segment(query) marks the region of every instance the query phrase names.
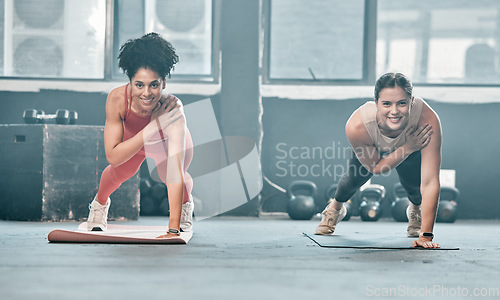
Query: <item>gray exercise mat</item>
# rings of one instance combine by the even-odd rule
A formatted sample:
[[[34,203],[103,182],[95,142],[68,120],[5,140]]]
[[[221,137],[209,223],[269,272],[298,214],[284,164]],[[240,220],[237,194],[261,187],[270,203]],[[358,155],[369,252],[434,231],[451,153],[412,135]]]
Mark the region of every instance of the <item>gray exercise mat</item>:
[[[304,236],[312,241],[319,246],[325,248],[335,248],[340,249],[344,248],[353,249],[366,249],[397,250],[459,250],[459,248],[451,247],[432,248],[412,247],[412,242],[415,238],[385,235],[362,234],[358,233],[349,235],[335,235],[331,236],[317,235],[311,235],[303,233]]]

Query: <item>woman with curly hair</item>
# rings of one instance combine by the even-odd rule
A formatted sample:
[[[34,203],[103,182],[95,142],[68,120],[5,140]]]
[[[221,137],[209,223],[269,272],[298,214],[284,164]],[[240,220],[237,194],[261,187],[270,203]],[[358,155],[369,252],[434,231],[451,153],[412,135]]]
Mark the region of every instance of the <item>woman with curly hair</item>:
[[[172,95],[162,95],[166,85],[166,79],[179,59],[171,44],[156,33],[150,33],[136,39],[129,40],[121,46],[119,53],[119,66],[129,78],[129,83],[114,89],[108,95],[106,106],[106,119],[104,133],[104,142],[106,157],[109,164],[102,173],[97,194],[90,205],[90,211],[87,223],[88,231],[105,231],[107,227],[107,216],[111,201],[109,197],[121,184],[136,174],[146,157],[154,160],[160,179],[167,185],[170,211],[168,231],[161,238],[176,237],[183,231],[191,231],[192,225],[193,201],[191,195],[193,186],[192,179],[186,171],[192,159],[192,140],[188,129],[180,100]]]

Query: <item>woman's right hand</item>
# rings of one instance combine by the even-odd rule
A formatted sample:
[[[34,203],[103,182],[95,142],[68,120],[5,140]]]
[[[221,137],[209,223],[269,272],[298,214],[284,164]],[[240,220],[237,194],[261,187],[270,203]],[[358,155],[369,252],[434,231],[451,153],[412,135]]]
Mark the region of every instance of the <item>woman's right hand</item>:
[[[151,116],[151,120],[155,120],[156,119],[162,115],[171,111],[175,108],[180,108],[180,103],[179,105],[180,100],[175,96],[171,94],[170,94],[166,96],[166,97],[162,95],[161,99],[158,102],[155,108],[152,112]]]
[[[151,117],[151,122],[154,122],[157,127],[164,129],[171,124],[183,116],[183,113],[181,107],[181,102],[176,96],[169,94],[168,96],[164,97],[158,102],[157,107],[153,111]]]
[[[428,145],[431,139],[432,132],[432,126],[428,124],[425,124],[418,128],[415,126],[413,126],[407,131],[406,136],[406,141],[405,145],[410,152],[411,153],[415,152],[420,150]]]

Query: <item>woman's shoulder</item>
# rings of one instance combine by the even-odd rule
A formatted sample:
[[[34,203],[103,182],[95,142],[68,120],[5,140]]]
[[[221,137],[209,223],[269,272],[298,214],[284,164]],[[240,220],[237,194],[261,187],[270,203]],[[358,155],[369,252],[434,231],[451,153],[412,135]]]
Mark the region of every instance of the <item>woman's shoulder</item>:
[[[346,124],[346,128],[345,129],[347,137],[349,141],[354,141],[362,142],[363,144],[372,142],[368,133],[362,114],[362,106],[352,113]]]
[[[124,85],[113,89],[108,95],[107,100],[107,105],[108,109],[110,109],[115,112],[118,112],[122,118],[124,117],[126,109],[126,91],[127,85]]]
[[[415,97],[415,101],[419,102],[421,103],[421,107],[420,122],[418,123],[428,122],[432,120],[439,120],[439,118],[437,114],[431,107],[424,99]]]
[[[115,101],[117,101],[117,99],[121,99],[123,102],[125,101],[126,93],[125,91],[127,87],[127,85],[123,85],[115,88],[110,91],[108,95],[108,100]]]

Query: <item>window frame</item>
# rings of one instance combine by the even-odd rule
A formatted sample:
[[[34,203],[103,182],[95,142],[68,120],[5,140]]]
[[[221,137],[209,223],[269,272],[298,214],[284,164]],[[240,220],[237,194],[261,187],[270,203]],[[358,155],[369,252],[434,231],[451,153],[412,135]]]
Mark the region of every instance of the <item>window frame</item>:
[[[440,88],[446,87],[453,88],[464,88],[464,89],[477,87],[478,88],[500,88],[500,81],[498,84],[486,83],[434,83],[424,82],[426,83],[419,82],[417,83],[413,82],[413,86],[417,87],[421,87],[427,90],[432,90],[433,87]],[[375,34],[374,43],[376,43],[377,35],[376,29],[379,23],[375,22]],[[378,16],[378,10],[375,6],[375,15]],[[378,0],[373,0],[373,1],[378,3]],[[377,72],[375,68],[373,73]],[[376,51],[375,54],[376,56]],[[493,101],[496,102],[498,101]]]
[[[358,80],[328,79],[274,79],[270,78],[270,46],[271,38],[270,34],[271,14],[271,0],[263,0],[262,11],[262,23],[261,30],[263,31],[262,64],[262,84],[270,86],[289,86],[293,85],[298,86],[363,86],[367,85],[372,86],[375,82],[377,78],[376,73],[376,61],[378,5],[378,0],[365,0],[364,23],[363,54],[363,71],[362,79]],[[429,87],[500,87],[500,81],[498,84],[484,83],[414,83],[414,86]],[[273,91],[273,88],[268,89]]]
[[[106,10],[105,14],[106,18],[105,22],[106,24],[104,42],[104,63],[103,78],[97,78],[61,77],[44,77],[8,76],[0,75],[0,81],[14,80],[25,81],[70,82],[122,82],[126,76],[122,78],[114,74],[114,64],[118,64],[114,57],[113,48],[115,41],[115,24],[116,24],[114,7],[117,0],[106,0]],[[181,75],[175,76],[175,70],[170,79],[169,77],[169,82],[181,84],[187,83],[202,84],[220,84],[220,24],[221,0],[212,0],[212,14],[211,57],[212,63],[210,75]]]
[[[271,4],[272,0],[263,0],[263,24],[262,29],[264,33],[262,63],[262,78],[263,84],[290,85],[332,85],[353,86],[370,84],[374,79],[374,72],[369,72],[370,68],[375,68],[376,32],[376,26],[377,0],[364,0],[364,15],[363,38],[363,47],[362,78],[357,80],[349,79],[275,79],[270,77],[270,70],[271,16]]]

